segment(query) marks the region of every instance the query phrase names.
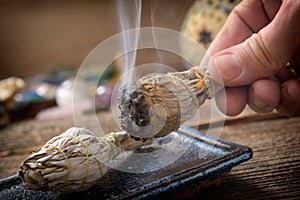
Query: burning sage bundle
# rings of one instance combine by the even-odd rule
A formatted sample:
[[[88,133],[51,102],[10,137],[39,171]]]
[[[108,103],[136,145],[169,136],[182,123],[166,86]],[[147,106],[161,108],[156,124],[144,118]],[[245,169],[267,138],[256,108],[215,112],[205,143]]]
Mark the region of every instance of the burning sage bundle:
[[[152,137],[161,137],[166,135],[173,131],[177,130],[179,126],[194,116],[199,106],[203,104],[205,100],[213,98],[214,94],[222,88],[222,86],[212,80],[207,72],[197,66],[185,71],[164,74],[156,73],[150,74],[143,77],[132,84],[129,89],[125,88],[122,92],[119,99],[119,107],[121,114],[120,116],[122,129],[130,133],[143,138]]]
[[[76,192],[86,190],[96,183],[108,170],[108,163],[114,158],[123,150],[131,150],[140,147],[145,141],[140,140],[132,137],[123,131],[109,134],[102,137],[97,137],[91,132],[84,128],[76,128],[74,127],[69,129],[65,132],[51,139],[38,151],[29,156],[21,165],[19,171],[19,175],[23,180],[25,185],[32,189],[41,190],[48,190],[64,192]]]

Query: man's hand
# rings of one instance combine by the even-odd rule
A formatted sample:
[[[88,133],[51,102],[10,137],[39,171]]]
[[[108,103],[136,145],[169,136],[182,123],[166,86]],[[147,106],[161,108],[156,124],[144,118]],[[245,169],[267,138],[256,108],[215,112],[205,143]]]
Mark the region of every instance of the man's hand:
[[[276,108],[278,112],[291,116],[300,115],[300,78],[295,76],[287,66],[292,59],[295,64],[300,64],[300,0],[244,0],[233,10],[224,26],[208,50],[208,55],[212,56],[208,63],[208,68],[213,77],[227,86],[225,91],[219,93],[216,97],[217,104],[221,111],[230,116],[238,115],[244,108],[247,103],[255,112],[269,112]],[[217,98],[226,95],[226,103]]]

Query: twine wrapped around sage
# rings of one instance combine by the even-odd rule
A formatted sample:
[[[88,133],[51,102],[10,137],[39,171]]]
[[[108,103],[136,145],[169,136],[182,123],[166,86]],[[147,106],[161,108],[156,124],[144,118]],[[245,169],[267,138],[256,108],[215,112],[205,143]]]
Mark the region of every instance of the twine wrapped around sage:
[[[220,90],[222,86],[211,79],[208,72],[198,66],[182,72],[175,72],[164,74],[158,73],[148,74],[130,85],[130,89],[126,88],[122,90],[119,100],[119,107],[121,114],[120,116],[122,129],[129,133],[142,138],[153,137],[161,137],[166,135],[173,131],[177,130],[179,126],[194,116],[199,106],[203,104],[205,100],[213,98],[216,92]],[[156,104],[160,107],[155,108]]]
[[[19,175],[22,179],[25,185],[31,189],[59,191],[65,193],[82,191],[87,189],[94,185],[101,177],[107,173],[108,169],[108,165],[110,161],[120,154],[121,150],[132,150],[142,146],[144,144],[150,141],[141,140],[132,137],[123,131],[109,134],[101,137],[97,137],[87,129],[73,127],[48,141],[42,148],[27,158],[21,165],[19,169]]]

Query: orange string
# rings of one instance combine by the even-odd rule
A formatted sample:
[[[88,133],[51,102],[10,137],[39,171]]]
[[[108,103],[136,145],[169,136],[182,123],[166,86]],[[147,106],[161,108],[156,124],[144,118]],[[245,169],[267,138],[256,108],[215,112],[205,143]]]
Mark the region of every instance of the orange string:
[[[196,67],[194,66],[191,68],[194,73],[196,76],[196,77],[200,79],[198,83],[196,83],[196,87],[199,89],[204,88],[204,90],[206,90],[205,83],[206,74],[202,79],[202,76],[196,71]]]

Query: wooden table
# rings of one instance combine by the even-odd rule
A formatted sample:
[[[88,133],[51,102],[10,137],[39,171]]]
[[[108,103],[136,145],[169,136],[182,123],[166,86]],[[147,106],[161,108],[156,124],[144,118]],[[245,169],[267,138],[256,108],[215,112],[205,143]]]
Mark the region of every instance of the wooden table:
[[[233,168],[228,175],[224,177],[219,185],[203,189],[192,197],[196,199],[202,198],[207,199],[279,199],[283,198],[300,199],[300,118],[287,118],[271,114],[266,117],[260,115],[229,121],[223,128],[221,135],[221,139],[237,143],[251,147],[253,150],[253,158],[245,163],[239,165]],[[19,165],[23,159],[52,137],[62,132],[74,124],[72,118],[47,121],[41,121],[29,120],[13,124],[5,128],[0,130],[0,179],[16,173]],[[98,113],[98,117],[101,121],[101,125],[105,132],[118,130],[112,120],[111,111]],[[88,115],[83,117],[83,122],[90,123],[90,116]]]

